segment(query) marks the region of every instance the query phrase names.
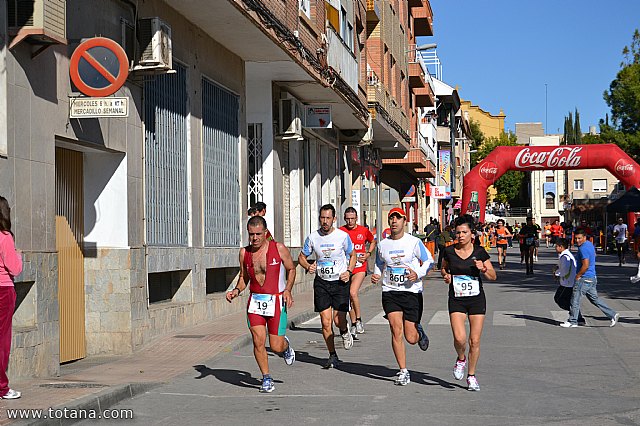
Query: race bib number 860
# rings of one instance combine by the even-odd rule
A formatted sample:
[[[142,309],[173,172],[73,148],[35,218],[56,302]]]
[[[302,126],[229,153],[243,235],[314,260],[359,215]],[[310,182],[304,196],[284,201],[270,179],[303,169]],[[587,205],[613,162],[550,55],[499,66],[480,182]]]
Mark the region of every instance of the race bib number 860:
[[[407,280],[408,272],[406,268],[402,267],[388,267],[388,280],[390,285],[403,286]]]

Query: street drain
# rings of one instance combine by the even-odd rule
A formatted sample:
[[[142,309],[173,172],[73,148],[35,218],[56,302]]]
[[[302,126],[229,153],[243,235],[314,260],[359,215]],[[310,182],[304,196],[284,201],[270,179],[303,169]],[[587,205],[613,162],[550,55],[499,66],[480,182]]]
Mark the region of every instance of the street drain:
[[[47,383],[45,384],[41,384],[40,387],[47,388],[100,388],[107,387],[109,386],[104,384],[88,383]]]
[[[201,339],[205,337],[205,335],[175,335],[172,337],[176,338],[195,339]]]

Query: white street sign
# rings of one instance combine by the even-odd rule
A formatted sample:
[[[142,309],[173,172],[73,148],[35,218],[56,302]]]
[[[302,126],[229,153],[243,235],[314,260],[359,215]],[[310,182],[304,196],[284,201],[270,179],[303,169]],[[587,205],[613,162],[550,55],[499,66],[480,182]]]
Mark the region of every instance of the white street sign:
[[[75,97],[70,99],[70,107],[69,118],[91,118],[114,117],[128,117],[129,107],[128,109],[129,99],[126,97],[105,97],[101,98],[95,97]]]

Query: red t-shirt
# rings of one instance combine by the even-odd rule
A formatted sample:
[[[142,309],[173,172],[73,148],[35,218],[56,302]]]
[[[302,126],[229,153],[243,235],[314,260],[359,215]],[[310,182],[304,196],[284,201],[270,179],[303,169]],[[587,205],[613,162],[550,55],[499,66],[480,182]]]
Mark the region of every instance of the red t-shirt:
[[[366,253],[366,242],[372,243],[374,240],[373,234],[369,230],[369,229],[361,225],[357,225],[353,230],[350,230],[345,226],[340,227],[340,229],[348,233],[352,242],[354,246],[354,250],[357,254]],[[356,262],[356,269],[354,269],[354,273],[360,268],[366,269],[366,261],[362,265],[360,262]]]
[[[550,230],[552,235],[555,236],[560,236],[562,233],[562,227],[559,225],[554,225],[551,225]]]

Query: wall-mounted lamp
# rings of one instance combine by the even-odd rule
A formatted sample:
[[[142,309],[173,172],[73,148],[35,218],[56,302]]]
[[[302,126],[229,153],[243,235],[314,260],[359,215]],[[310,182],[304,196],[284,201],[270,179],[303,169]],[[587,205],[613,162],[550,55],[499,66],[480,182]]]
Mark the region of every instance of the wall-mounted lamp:
[[[437,48],[437,44],[435,43],[430,43],[428,44],[418,45],[414,48],[407,50],[406,53],[414,51],[421,51],[432,50]]]

